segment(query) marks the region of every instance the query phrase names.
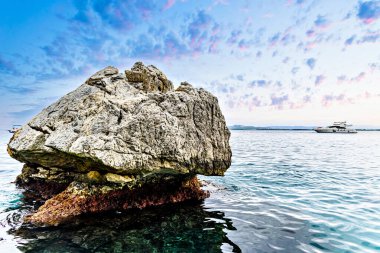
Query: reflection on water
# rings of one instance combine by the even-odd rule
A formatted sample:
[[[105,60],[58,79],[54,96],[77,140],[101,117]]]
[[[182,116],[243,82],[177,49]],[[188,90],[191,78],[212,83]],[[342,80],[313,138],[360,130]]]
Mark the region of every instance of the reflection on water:
[[[23,201],[22,194],[11,182],[21,170],[21,165],[8,157],[4,148],[0,150],[0,252],[22,251],[27,252],[219,252],[253,252],[257,253],[278,252],[330,252],[345,253],[380,252],[380,132],[360,132],[355,135],[325,135],[307,131],[232,131],[231,142],[233,153],[232,165],[224,177],[200,177],[209,182],[206,187],[211,191],[211,196],[202,203],[187,203],[124,213],[116,213],[78,218],[69,226],[50,228],[41,228],[29,227],[21,224],[21,217],[36,208],[37,203],[27,203]],[[1,146],[5,147],[5,140]]]
[[[241,252],[238,246],[227,238],[225,230],[235,230],[230,219],[226,218],[222,212],[208,210],[198,203],[186,203],[188,204],[174,205],[148,209],[141,211],[132,211],[124,213],[111,213],[78,218],[68,225],[51,228],[39,228],[23,225],[19,226],[21,216],[20,212],[12,212],[8,217],[8,224],[16,226],[9,230],[10,234],[21,239],[17,248],[24,252],[220,252],[220,248],[224,247],[234,252]]]

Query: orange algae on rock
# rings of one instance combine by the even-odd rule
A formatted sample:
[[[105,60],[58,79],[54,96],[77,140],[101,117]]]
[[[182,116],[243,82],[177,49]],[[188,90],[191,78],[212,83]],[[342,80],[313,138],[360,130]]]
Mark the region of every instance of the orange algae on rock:
[[[96,213],[113,210],[126,210],[132,208],[136,208],[141,209],[146,207],[162,205],[162,204],[182,202],[189,200],[202,200],[209,196],[208,192],[204,191],[200,188],[200,184],[196,176],[182,181],[176,180],[162,184],[148,184],[138,188],[131,190],[127,187],[123,187],[119,189],[115,189],[107,186],[98,186],[85,183],[72,183],[67,189],[48,200],[38,209],[36,213],[26,217],[24,221],[39,225],[55,226],[68,221],[72,218],[81,214],[92,213]]]

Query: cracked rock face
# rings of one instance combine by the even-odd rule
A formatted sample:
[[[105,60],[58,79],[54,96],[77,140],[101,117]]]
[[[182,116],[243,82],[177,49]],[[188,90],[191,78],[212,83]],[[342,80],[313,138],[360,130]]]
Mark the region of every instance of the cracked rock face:
[[[14,134],[8,145],[8,152],[14,158],[26,164],[29,170],[18,178],[20,185],[28,185],[29,190],[37,182],[59,183],[66,186],[72,182],[128,185],[140,185],[158,178],[162,180],[168,175],[187,180],[197,174],[210,175],[223,175],[231,163],[231,152],[229,144],[230,134],[218,104],[217,98],[203,89],[197,89],[185,82],[174,90],[172,82],[155,66],[145,66],[139,62],[130,69],[121,74],[115,67],[108,67],[96,73],[78,88],[45,109]]]

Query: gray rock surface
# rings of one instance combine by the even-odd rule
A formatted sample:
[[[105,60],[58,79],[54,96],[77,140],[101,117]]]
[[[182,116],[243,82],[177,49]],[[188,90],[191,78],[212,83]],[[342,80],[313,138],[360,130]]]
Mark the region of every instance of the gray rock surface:
[[[14,134],[8,146],[8,151],[11,156],[24,163],[47,168],[57,168],[69,171],[84,173],[96,171],[121,175],[145,174],[189,174],[222,175],[231,164],[231,152],[229,144],[230,134],[218,104],[217,98],[202,88],[197,89],[184,82],[175,91],[172,84],[160,70],[153,66],[145,66],[138,61],[131,70],[120,73],[115,67],[108,67],[91,76],[86,82],[45,109]],[[110,180],[123,180],[116,176],[109,174]]]

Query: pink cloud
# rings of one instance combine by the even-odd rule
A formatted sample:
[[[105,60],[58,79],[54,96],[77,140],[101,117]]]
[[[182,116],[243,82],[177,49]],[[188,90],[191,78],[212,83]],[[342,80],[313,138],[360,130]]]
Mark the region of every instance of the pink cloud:
[[[164,5],[163,10],[168,10],[169,9],[175,4],[176,0],[167,0],[166,4]]]
[[[375,21],[377,20],[374,18],[367,18],[369,19],[365,19],[362,21],[366,24],[370,24],[374,22]]]
[[[219,40],[214,40],[210,42],[209,51],[209,53],[214,53],[218,52],[217,48],[219,43]]]
[[[362,72],[355,77],[351,78],[351,81],[354,82],[360,82],[365,78],[366,74],[365,72]]]

